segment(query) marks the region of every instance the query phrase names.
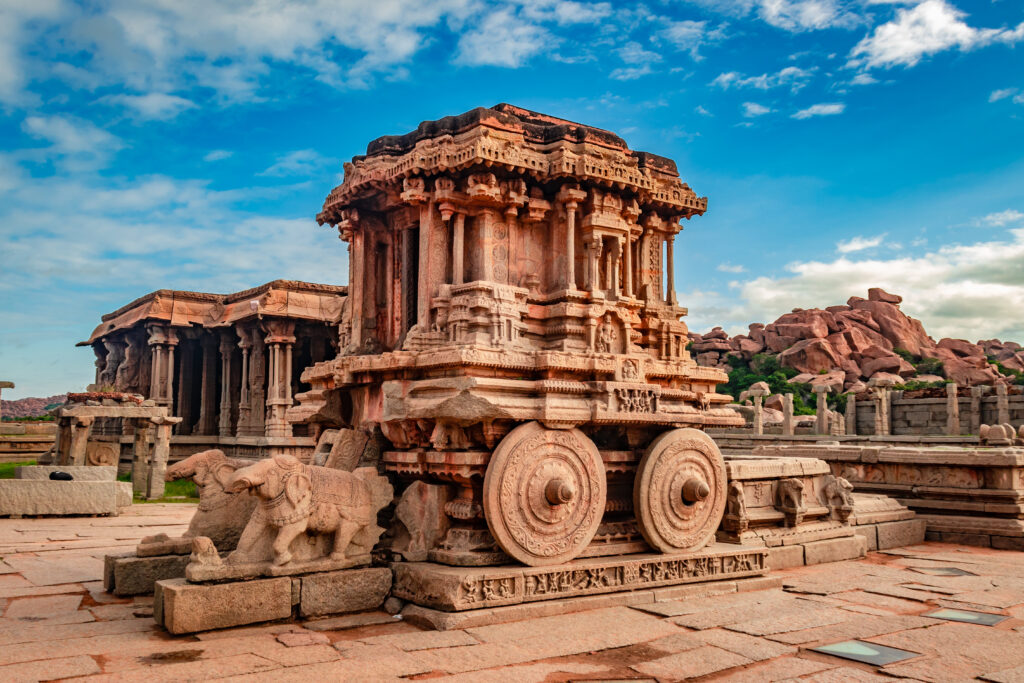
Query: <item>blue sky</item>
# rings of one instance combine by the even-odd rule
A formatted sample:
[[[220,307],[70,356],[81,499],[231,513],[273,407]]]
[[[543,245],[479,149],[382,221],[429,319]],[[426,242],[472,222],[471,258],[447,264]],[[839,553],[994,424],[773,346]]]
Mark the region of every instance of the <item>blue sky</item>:
[[[206,0],[3,0],[0,14],[0,378],[17,382],[5,399],[79,389],[92,380],[92,353],[75,347],[106,313],[157,287],[233,292],[277,277],[344,284],[348,265],[335,232],[313,221],[326,193],[340,181],[341,165],[378,135],[404,133],[422,121],[504,101],[615,131],[631,145],[676,159],[684,179],[710,202],[707,215],[693,219],[677,242],[676,285],[694,331],[721,325],[734,333],[798,307],[834,305],[877,285],[904,295],[904,310],[922,319],[933,336],[1024,340],[1024,4],[1016,1],[704,0],[621,4],[544,0],[493,3],[477,0],[280,1]]]

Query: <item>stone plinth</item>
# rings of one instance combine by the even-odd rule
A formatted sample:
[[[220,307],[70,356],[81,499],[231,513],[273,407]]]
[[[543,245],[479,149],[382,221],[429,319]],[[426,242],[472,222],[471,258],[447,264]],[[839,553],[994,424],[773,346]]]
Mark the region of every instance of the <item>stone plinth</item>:
[[[170,633],[179,634],[285,619],[293,616],[308,617],[363,611],[380,607],[387,597],[392,584],[392,570],[380,567],[308,574],[298,577],[280,577],[209,584],[190,583],[181,578],[156,581],[154,595],[154,619]]]
[[[810,459],[778,457],[768,458],[744,456],[727,456],[726,465],[729,482],[729,501],[723,523],[717,534],[718,541],[768,547],[798,544],[832,538],[853,536],[853,532],[844,521],[836,518],[825,491],[832,472],[827,463]]]
[[[156,582],[154,600],[154,619],[170,633],[177,634],[190,633],[288,618],[292,615],[292,579],[284,577],[219,584],[189,584],[183,579],[169,579]]]
[[[740,578],[764,574],[766,570],[766,549],[715,544],[695,553],[683,555],[659,554],[641,554],[577,560],[565,564],[541,567],[512,566],[490,567],[450,567],[428,562],[394,563],[395,582],[392,591],[393,595],[419,605],[444,611],[460,611],[660,587]]]
[[[23,466],[15,468],[15,478],[26,480],[50,480],[50,474],[54,472],[63,472],[71,475],[74,481],[116,481],[117,466],[37,466]]]
[[[127,482],[105,481],[56,481],[33,479],[0,480],[0,516],[25,515],[117,515],[119,508],[131,502],[130,484],[126,495],[123,490]]]
[[[928,540],[1005,548],[1024,549],[1024,449],[1018,447],[996,448],[958,448],[948,447],[914,448],[856,446],[818,444],[802,446],[766,446],[755,449],[758,454],[822,459],[829,463],[833,474],[849,480],[859,492],[889,495],[918,514],[916,518],[926,521]]]

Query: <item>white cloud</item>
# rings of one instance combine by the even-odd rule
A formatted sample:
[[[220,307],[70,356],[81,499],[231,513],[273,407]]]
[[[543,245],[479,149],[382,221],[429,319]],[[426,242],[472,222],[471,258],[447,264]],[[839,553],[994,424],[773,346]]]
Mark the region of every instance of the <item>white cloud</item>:
[[[480,24],[463,33],[458,42],[458,49],[455,61],[461,64],[476,66],[484,65],[510,67],[514,68],[523,64],[546,48],[554,45],[557,41],[547,30],[520,17],[510,9],[506,8],[487,15]]]
[[[1013,102],[1016,104],[1024,104],[1024,94],[1020,95],[1018,95],[1013,98]]]
[[[233,156],[233,151],[219,149],[217,150],[213,150],[203,156],[203,161],[212,162],[223,160]]]
[[[701,105],[699,105],[693,110],[698,114],[704,116],[713,116],[713,114],[707,109]]]
[[[839,3],[833,0],[760,0],[758,14],[766,22],[776,27],[791,31],[815,30],[836,27],[852,27],[861,21],[856,14],[845,10]]]
[[[814,69],[803,69],[794,66],[786,67],[775,73],[748,77],[738,72],[725,72],[716,77],[710,84],[726,89],[733,87],[748,87],[765,90],[777,87],[788,86],[793,92],[797,92],[804,87],[813,75]]]
[[[1008,209],[1003,211],[991,213],[980,219],[980,223],[990,226],[997,227],[1004,227],[1024,220],[1024,212]]]
[[[753,12],[762,20],[771,25],[792,32],[798,32],[831,28],[851,28],[863,23],[864,19],[855,11],[856,4],[845,0],[690,0],[712,10],[739,17],[743,17]]]
[[[842,304],[851,296],[865,297],[869,288],[879,287],[903,297],[902,309],[909,315],[921,319],[927,331],[935,338],[947,337],[976,339],[997,338],[1015,340],[1024,339],[1024,318],[1019,314],[1024,308],[1024,228],[1010,230],[1007,239],[963,245],[949,245],[916,257],[876,258],[857,259],[844,254],[831,261],[804,261],[788,264],[783,275],[758,277],[741,283],[726,294],[710,291],[680,292],[679,299],[691,311],[687,321],[691,328],[701,330],[719,324],[734,333],[746,332],[747,323],[772,321],[796,307],[806,308]]]
[[[39,31],[33,26],[42,20],[53,19],[58,15],[62,4],[61,0],[33,0],[29,2],[8,1],[0,2],[0,102],[13,103],[24,103],[27,98],[24,88],[27,78],[28,66],[22,56],[22,49],[36,40]]]
[[[169,120],[174,118],[184,111],[198,106],[188,99],[165,93],[154,92],[143,95],[114,95],[103,98],[104,101],[133,110],[135,118],[146,120]]]
[[[771,112],[774,110],[760,104],[751,102],[746,102],[742,104],[744,117],[751,118],[761,116]]]
[[[311,149],[293,151],[280,157],[269,167],[260,173],[261,176],[303,176],[307,177],[315,175],[334,161],[322,156],[315,150]]]
[[[664,27],[657,33],[657,37],[666,41],[679,50],[687,51],[696,62],[702,59],[699,51],[703,46],[715,43],[725,38],[725,31],[723,26],[719,26],[713,29],[708,29],[708,22],[688,20],[677,21],[666,18],[658,18],[658,24]]]
[[[249,3],[232,0],[107,0],[74,4],[61,0],[38,0],[0,3],[0,101],[11,102],[23,95],[31,79],[61,79],[74,88],[92,90],[102,87],[120,88],[131,97],[164,95],[163,101],[122,101],[150,118],[167,118],[188,105],[165,94],[196,87],[213,89],[220,102],[259,101],[265,79],[279,67],[311,73],[319,80],[335,88],[366,88],[381,77],[405,77],[410,60],[424,47],[454,33],[458,40],[443,46],[460,64],[518,67],[540,53],[552,53],[564,42],[551,31],[556,27],[574,27],[621,18],[608,2],[594,3],[571,0],[504,0],[494,4],[471,0],[302,0],[265,0]]]
[[[839,115],[845,110],[845,103],[819,103],[797,112],[792,115],[792,118],[799,119],[805,119],[818,116]]]
[[[870,237],[856,236],[848,240],[837,243],[836,248],[837,252],[844,254],[855,252],[877,247],[881,245],[886,235],[882,234],[874,237]]]
[[[115,153],[125,146],[119,138],[89,122],[73,117],[57,115],[53,116],[29,116],[22,123],[22,130],[34,138],[50,142],[50,147],[23,151],[23,156],[31,160],[44,161],[49,160],[70,171],[89,170],[104,167]]]
[[[894,19],[875,28],[874,32],[860,41],[850,52],[849,66],[877,67],[914,66],[924,57],[953,48],[965,51],[996,42],[1013,43],[1024,38],[1024,21],[1013,30],[1001,29],[980,29],[972,27],[965,22],[966,14],[943,0],[925,0],[912,7],[898,9]]]
[[[862,73],[856,75],[850,82],[851,85],[869,85],[874,84],[880,82],[875,78],[867,73]]]
[[[638,67],[623,67],[614,69],[608,76],[615,80],[625,81],[632,80],[651,74],[653,72],[650,66],[646,64]]]
[[[1006,89],[998,89],[991,92],[988,99],[990,103],[999,101],[1012,96],[1019,90],[1016,88],[1008,88]]]
[[[739,273],[746,272],[746,268],[742,265],[736,264],[722,263],[717,266],[717,270],[721,272],[734,273]]]
[[[635,65],[661,61],[661,56],[654,52],[644,49],[642,45],[635,41],[630,41],[615,51],[621,60],[627,64]]]

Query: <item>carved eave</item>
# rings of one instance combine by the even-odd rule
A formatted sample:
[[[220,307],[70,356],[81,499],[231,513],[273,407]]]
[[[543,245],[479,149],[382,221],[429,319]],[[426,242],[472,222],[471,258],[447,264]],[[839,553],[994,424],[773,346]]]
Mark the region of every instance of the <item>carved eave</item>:
[[[486,171],[506,171],[544,181],[567,177],[590,184],[634,191],[643,207],[690,218],[707,210],[707,197],[699,197],[680,179],[671,161],[651,154],[629,150],[621,139],[611,133],[506,105],[500,105],[492,110],[482,109],[424,124],[408,135],[381,138],[369,144],[369,156],[359,157],[346,164],[344,181],[330,192],[317,219],[320,224],[338,222],[338,209],[350,206],[397,185],[400,180],[415,176],[430,178],[450,172],[461,172],[480,167]]]

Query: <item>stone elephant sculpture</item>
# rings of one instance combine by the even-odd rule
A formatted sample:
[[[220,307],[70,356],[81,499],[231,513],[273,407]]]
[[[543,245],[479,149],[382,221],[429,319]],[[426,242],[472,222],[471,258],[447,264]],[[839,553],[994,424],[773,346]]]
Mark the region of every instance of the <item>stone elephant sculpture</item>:
[[[188,554],[191,550],[191,538],[203,536],[208,537],[220,551],[233,550],[256,505],[256,499],[247,491],[233,493],[226,490],[231,474],[244,465],[238,461],[230,459],[220,449],[211,449],[196,453],[170,466],[165,473],[165,480],[191,479],[198,487],[199,505],[181,538],[171,539],[164,534],[143,538],[139,547],[139,555],[168,554]]]
[[[305,465],[292,456],[277,455],[240,469],[232,474],[226,490],[233,492],[250,490],[258,501],[258,506],[236,547],[237,561],[259,560],[259,540],[269,528],[275,531],[271,546],[274,566],[284,565],[292,561],[291,543],[302,534],[334,534],[329,554],[332,561],[369,553],[383,531],[377,524],[377,512],[391,502],[394,493],[390,483],[373,468],[360,468],[350,472],[322,467]]]

